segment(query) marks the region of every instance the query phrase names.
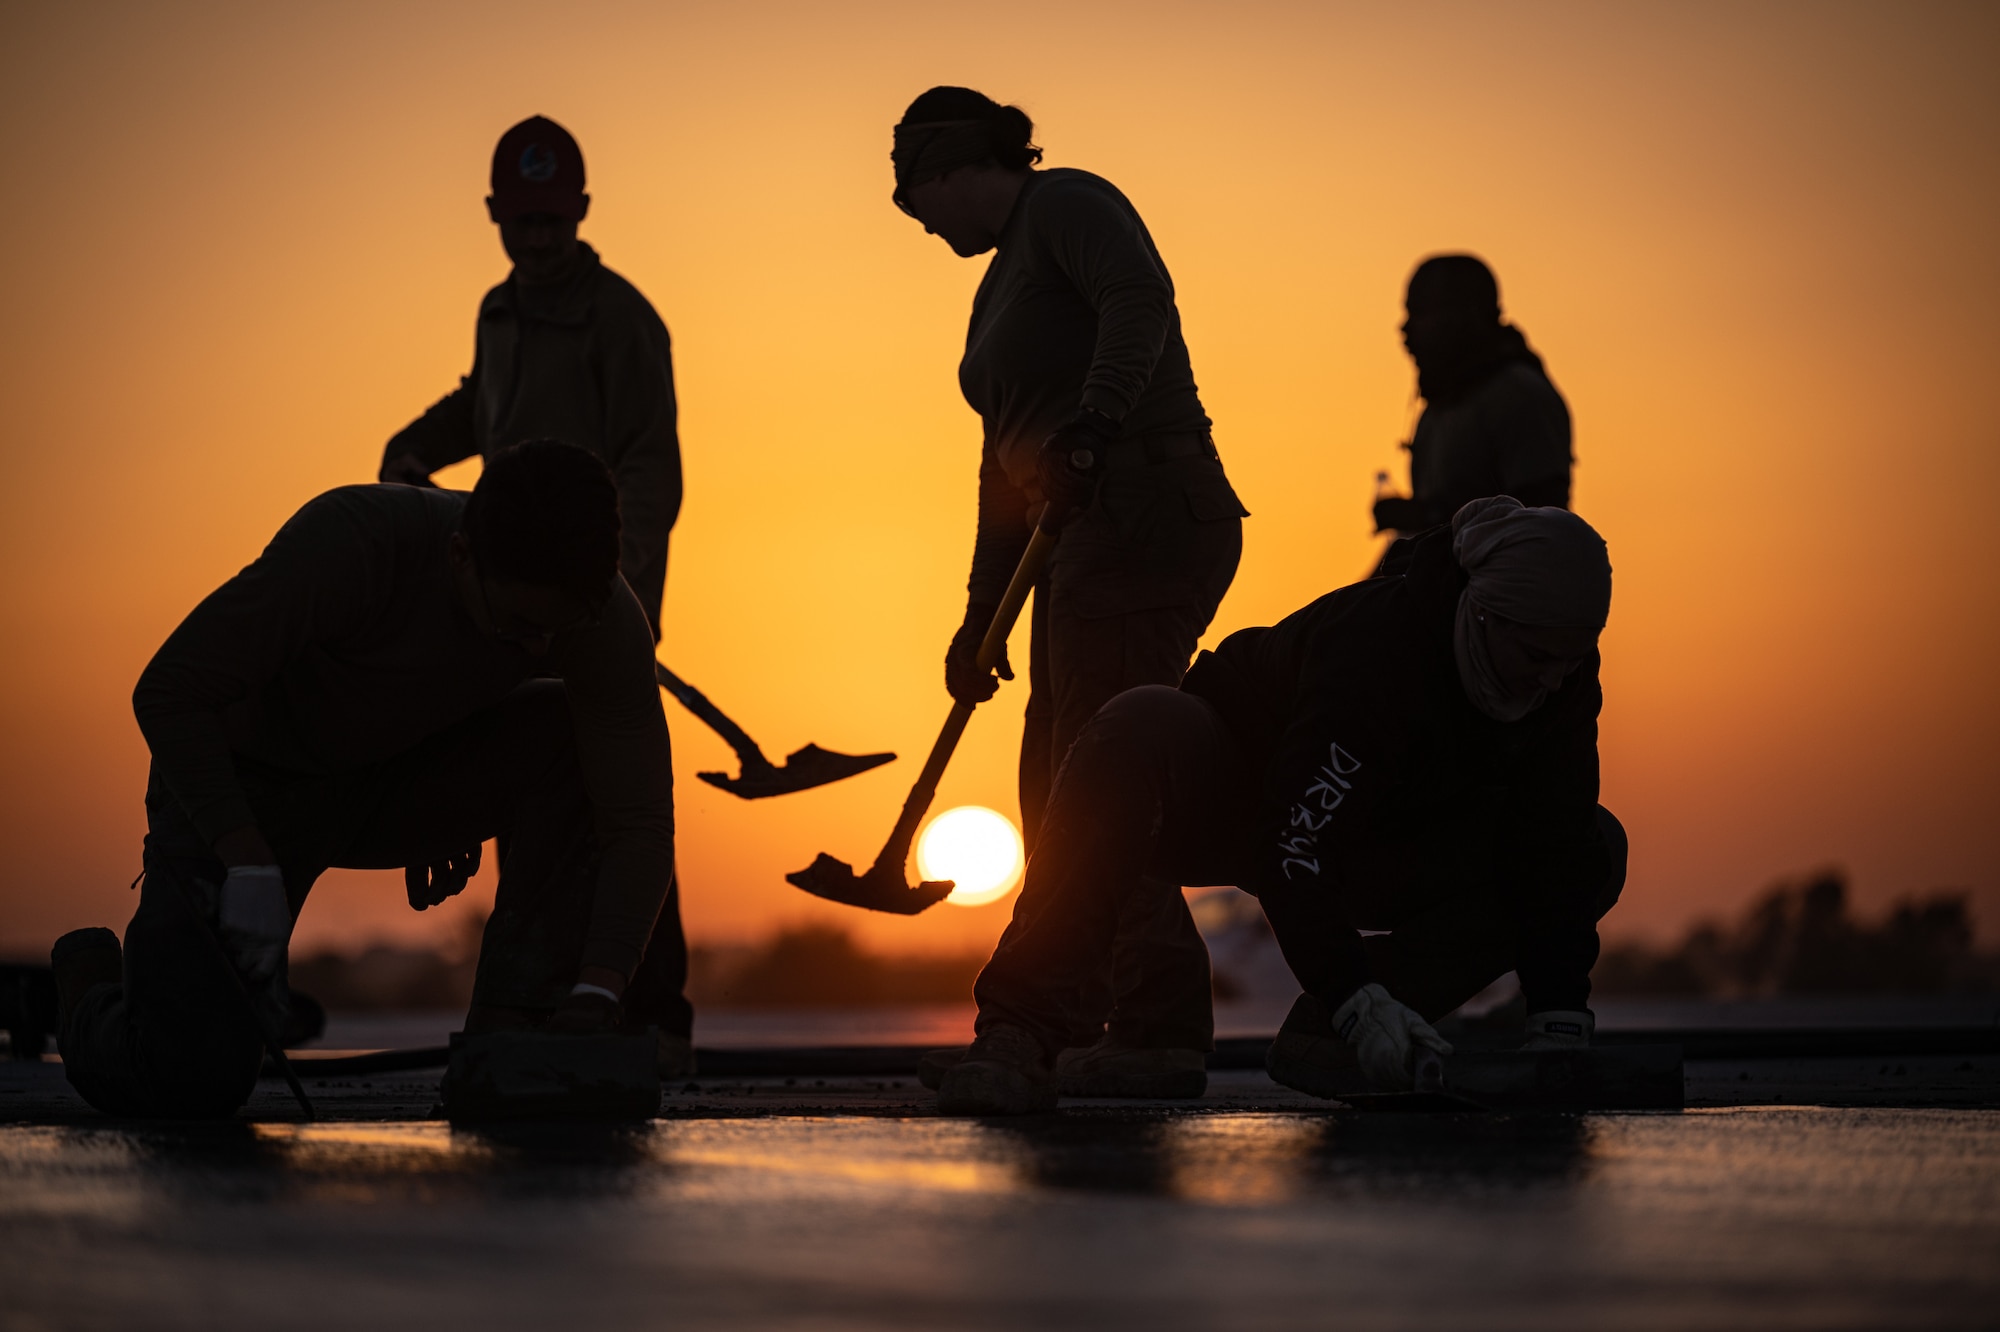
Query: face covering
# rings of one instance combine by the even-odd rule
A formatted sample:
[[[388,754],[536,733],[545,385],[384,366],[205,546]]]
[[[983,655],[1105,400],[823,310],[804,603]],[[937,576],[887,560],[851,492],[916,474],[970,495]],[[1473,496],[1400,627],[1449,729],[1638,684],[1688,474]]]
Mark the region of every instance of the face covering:
[[[1564,509],[1524,507],[1509,496],[1473,500],[1453,517],[1453,554],[1470,578],[1460,597],[1454,625],[1454,653],[1462,688],[1480,712],[1501,722],[1519,721],[1546,700],[1549,688],[1539,680],[1507,678],[1495,666],[1494,635],[1514,635],[1533,643],[1536,628],[1602,628],[1608,617],[1612,573],[1604,541],[1585,521]]]

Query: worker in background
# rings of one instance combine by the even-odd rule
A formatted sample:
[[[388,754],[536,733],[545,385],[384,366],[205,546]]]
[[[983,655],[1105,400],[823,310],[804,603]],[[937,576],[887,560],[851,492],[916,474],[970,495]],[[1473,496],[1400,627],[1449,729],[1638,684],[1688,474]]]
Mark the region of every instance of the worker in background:
[[[622,996],[669,892],[675,863],[671,751],[653,675],[653,636],[639,601],[618,573],[620,533],[614,481],[600,460],[571,445],[539,441],[494,455],[472,493],[382,485],[337,488],[305,504],[249,566],[199,603],[156,653],[134,689],[134,712],[151,752],[142,897],[122,943],[107,928],[72,931],[54,945],[65,1075],[89,1103],[111,1114],[177,1118],[227,1116],[246,1100],[286,1010],[286,951],[293,924],[315,881],[328,867],[375,869],[431,862],[464,845],[503,839],[495,908],[485,930],[466,1030],[608,1031],[624,1025]],[[464,884],[437,883],[425,907]]]
[[[1497,282],[1486,264],[1470,254],[1445,254],[1424,259],[1409,280],[1402,334],[1418,372],[1418,392],[1426,404],[1409,443],[1411,496],[1378,498],[1373,511],[1377,530],[1411,534],[1448,521],[1466,502],[1506,494],[1529,506],[1569,507],[1572,462],[1571,425],[1567,406],[1518,328],[1502,321]]]
[[[1028,115],[969,89],[937,86],[914,100],[893,133],[894,202],[963,258],[994,253],[975,296],[958,381],[982,422],[977,521],[965,616],[946,653],[946,687],[956,701],[976,704],[993,696],[998,681],[975,666],[978,648],[1047,500],[1076,505],[1032,603],[1028,706],[1018,773],[1022,826],[1030,856],[1038,852],[1048,794],[1074,738],[1103,703],[1135,685],[1176,685],[1235,574],[1244,510],[1225,475],[1194,380],[1168,271],[1136,209],[1112,183],[1080,169],[1041,169]],[[1209,959],[1178,888],[1145,898],[1120,924],[1115,974],[1109,957],[1067,1042],[1078,1048],[1064,1074],[1082,1091],[1098,1073],[1114,1078],[1174,1077],[1177,1065],[1212,1043],[1212,1018],[1207,1001],[1184,1013],[1156,1003],[1152,978],[1175,973],[1206,995]]]
[[[1180,690],[1141,688],[1118,696],[1083,729],[1056,786],[1012,921],[976,984],[977,1040],[939,1085],[941,1110],[967,1114],[1024,1113],[1053,1107],[1059,1088],[1051,1060],[1074,1022],[1078,987],[1104,964],[1125,901],[1162,892],[1161,884],[1233,884],[1257,895],[1302,991],[1267,1061],[1277,1082],[1325,1096],[1357,1068],[1379,1090],[1408,1088],[1422,1051],[1450,1051],[1431,1024],[1511,969],[1520,973],[1532,1046],[1587,1045],[1592,1033],[1588,978],[1598,952],[1596,924],[1623,888],[1623,830],[1598,803],[1598,637],[1610,607],[1611,571],[1602,539],[1574,514],[1497,497],[1468,504],[1450,524],[1413,540],[1406,573],[1359,582],[1321,598],[1272,627],[1241,630],[1198,659]]]
[[[601,458],[616,480],[622,528],[620,567],[659,640],[670,535],[681,507],[683,488],[669,332],[647,299],[628,281],[608,268],[576,233],[589,208],[582,154],[574,138],[556,122],[537,115],[506,130],[494,152],[487,209],[513,267],[507,279],[487,292],[478,310],[473,368],[457,387],[388,442],[379,475],[381,481],[423,485],[436,469],[475,455],[485,458],[526,439],[553,438],[579,445]],[[634,1021],[686,1036],[693,1013],[683,996],[688,964],[676,882],[627,1003]],[[467,878],[479,868],[480,848],[471,846],[430,867],[410,867],[409,874]],[[663,1044],[663,1077],[687,1072],[673,1038]]]
[[[650,303],[631,283],[603,265],[594,249],[576,235],[590,205],[580,147],[561,125],[538,115],[509,128],[494,151],[487,209],[513,267],[506,280],[486,293],[477,315],[474,364],[459,386],[387,442],[379,480],[419,485],[444,466],[476,455],[485,458],[527,439],[553,438],[577,444],[602,458],[616,480],[623,528],[620,568],[645,609],[657,639],[671,532],[683,499],[670,335]]]

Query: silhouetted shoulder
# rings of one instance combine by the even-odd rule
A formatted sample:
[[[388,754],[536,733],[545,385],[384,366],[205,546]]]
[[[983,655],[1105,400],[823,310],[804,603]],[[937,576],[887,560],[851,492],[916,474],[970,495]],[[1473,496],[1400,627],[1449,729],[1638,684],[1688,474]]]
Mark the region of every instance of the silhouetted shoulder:
[[[652,304],[633,283],[607,266],[599,266],[593,300],[597,317],[611,322],[638,325],[656,330],[662,338],[668,336],[666,327]]]
[[[392,484],[356,484],[334,488],[308,501],[282,526],[273,543],[301,541],[313,546],[351,542],[366,544],[408,536],[421,540],[455,530],[462,516],[467,495],[460,491]]]
[[[1500,370],[1478,389],[1475,396],[1482,406],[1500,410],[1536,413],[1567,418],[1568,412],[1565,400],[1544,371],[1527,362],[1515,361]]]
[[[1036,188],[1029,198],[1029,206],[1039,221],[1068,216],[1090,217],[1116,214],[1136,218],[1136,209],[1115,185],[1100,176],[1074,168],[1056,168],[1037,172]]]

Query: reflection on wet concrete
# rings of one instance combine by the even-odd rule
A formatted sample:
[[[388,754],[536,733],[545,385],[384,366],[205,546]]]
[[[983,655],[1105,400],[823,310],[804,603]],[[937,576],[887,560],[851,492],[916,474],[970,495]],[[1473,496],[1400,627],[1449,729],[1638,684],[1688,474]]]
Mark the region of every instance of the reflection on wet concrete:
[[[662,1121],[633,1129],[454,1130],[442,1124],[234,1125],[199,1128],[19,1127],[0,1130],[0,1274],[8,1327],[628,1326],[1163,1327],[1990,1325],[2000,1286],[2000,1112],[1780,1109],[1597,1116],[1108,1115],[995,1122],[844,1117]]]

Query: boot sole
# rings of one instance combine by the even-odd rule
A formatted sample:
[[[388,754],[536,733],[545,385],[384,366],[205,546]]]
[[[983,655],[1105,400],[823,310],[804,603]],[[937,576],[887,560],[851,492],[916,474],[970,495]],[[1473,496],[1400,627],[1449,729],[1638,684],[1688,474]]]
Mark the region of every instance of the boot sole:
[[[938,1088],[938,1107],[941,1114],[952,1116],[989,1116],[1045,1113],[1055,1110],[1058,1097],[1054,1081],[1044,1082],[1030,1078],[1018,1069],[998,1062],[981,1060],[958,1063],[945,1073]]]

